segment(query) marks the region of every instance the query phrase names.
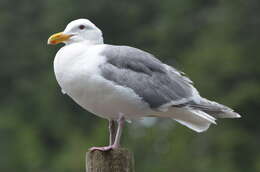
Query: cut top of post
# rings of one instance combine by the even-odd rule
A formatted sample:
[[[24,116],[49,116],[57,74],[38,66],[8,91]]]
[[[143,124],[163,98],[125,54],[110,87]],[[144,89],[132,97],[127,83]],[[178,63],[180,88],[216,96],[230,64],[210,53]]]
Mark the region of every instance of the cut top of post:
[[[94,151],[87,152],[86,157],[86,171],[89,172],[134,172],[134,162],[133,153],[131,153],[128,149],[122,148],[118,148],[120,149],[109,150],[111,151],[104,151],[106,152],[96,150]]]

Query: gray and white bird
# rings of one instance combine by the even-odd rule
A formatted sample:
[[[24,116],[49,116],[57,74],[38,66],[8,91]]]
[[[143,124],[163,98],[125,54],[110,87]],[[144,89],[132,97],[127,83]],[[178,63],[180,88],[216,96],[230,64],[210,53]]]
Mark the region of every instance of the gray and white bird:
[[[54,60],[54,69],[56,78],[63,92],[72,98],[75,102],[88,111],[98,116],[109,120],[110,127],[115,120],[118,124],[115,139],[112,138],[114,134],[110,129],[110,145],[103,147],[94,147],[90,150],[100,150],[105,151],[119,147],[123,127],[125,120],[139,119],[145,117],[154,117],[171,118],[183,125],[197,132],[202,132],[208,129],[211,124],[215,124],[216,118],[238,118],[241,116],[228,107],[201,97],[189,78],[174,68],[162,62],[149,53],[133,47],[110,45],[104,44],[101,30],[87,19],[80,19],[72,21],[68,24],[64,31],[53,35],[48,40],[48,44],[66,43],[57,53]]]

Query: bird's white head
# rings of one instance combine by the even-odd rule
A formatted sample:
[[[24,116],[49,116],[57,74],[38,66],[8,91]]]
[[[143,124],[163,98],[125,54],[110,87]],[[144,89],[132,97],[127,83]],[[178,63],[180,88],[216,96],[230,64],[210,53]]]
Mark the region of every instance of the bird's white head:
[[[48,40],[48,44],[56,44],[61,43],[70,44],[74,43],[79,42],[85,43],[90,45],[97,44],[103,44],[103,40],[102,31],[97,27],[90,21],[87,19],[76,19],[78,20],[71,21],[67,26],[63,32],[61,32],[51,35]]]

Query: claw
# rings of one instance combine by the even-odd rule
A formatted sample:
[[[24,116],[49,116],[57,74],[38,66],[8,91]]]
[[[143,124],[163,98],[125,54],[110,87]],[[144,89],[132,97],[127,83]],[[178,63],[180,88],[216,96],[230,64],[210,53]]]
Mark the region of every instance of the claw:
[[[116,146],[112,145],[108,146],[102,147],[93,147],[88,150],[93,151],[98,150],[101,151],[107,151],[117,148]]]

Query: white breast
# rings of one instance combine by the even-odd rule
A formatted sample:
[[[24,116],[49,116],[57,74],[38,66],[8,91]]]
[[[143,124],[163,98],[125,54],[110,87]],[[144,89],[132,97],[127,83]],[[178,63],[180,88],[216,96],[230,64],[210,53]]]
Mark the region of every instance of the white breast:
[[[58,52],[55,58],[54,63],[54,67],[56,78],[63,91],[67,93],[72,99],[84,108],[89,111],[101,117],[106,118],[117,118],[120,113],[123,113],[128,119],[137,118],[145,115],[150,110],[147,104],[143,102],[139,96],[134,93],[132,89],[127,88],[120,86],[115,85],[113,82],[107,80],[101,76],[98,66],[106,61],[106,58],[99,53],[104,49],[105,45],[86,46],[78,44],[72,44],[64,47]]]

